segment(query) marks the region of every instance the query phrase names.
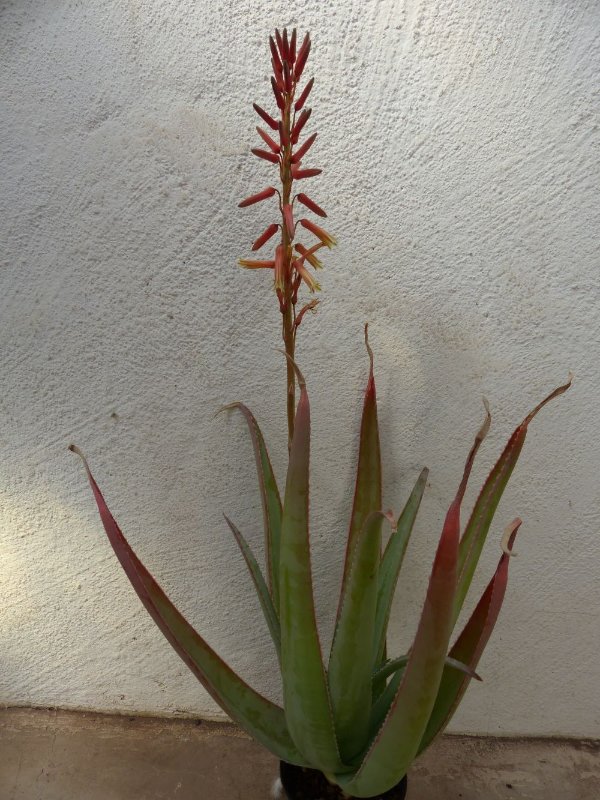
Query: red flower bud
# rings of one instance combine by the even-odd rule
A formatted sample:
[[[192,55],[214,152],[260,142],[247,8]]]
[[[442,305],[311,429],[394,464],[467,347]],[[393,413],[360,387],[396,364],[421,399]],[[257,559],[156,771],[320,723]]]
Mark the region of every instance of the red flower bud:
[[[267,151],[257,148],[252,148],[251,152],[258,157],[266,160],[272,163],[279,164],[279,157],[275,153]]]
[[[263,109],[257,104],[253,102],[253,107],[254,109],[270,128],[277,131],[278,127],[277,122]]]
[[[278,245],[276,249],[275,264],[275,289],[283,292],[285,288],[285,266],[284,249],[283,245]]]
[[[303,218],[299,221],[301,225],[319,238],[324,245],[330,248],[337,243],[336,239],[325,231],[325,230],[315,224],[309,220]]]
[[[327,217],[326,212],[305,194],[300,192],[297,196],[297,200],[303,204],[312,211],[319,216],[323,217],[323,218]]]
[[[288,39],[287,30],[285,27],[283,31],[282,44],[282,52],[281,50],[282,60],[286,63],[289,59],[289,46]]]
[[[274,40],[272,36],[269,36],[269,42],[270,48],[273,60],[274,71],[280,73],[282,72],[282,65],[278,51]]]
[[[276,223],[272,223],[274,224],[269,225],[266,229],[258,238],[253,244],[251,249],[253,252],[261,248],[277,231],[279,227]]]
[[[310,117],[312,112],[312,109],[304,109],[301,113],[299,118],[295,122],[292,132],[292,142],[296,143],[303,128]]]
[[[283,207],[283,217],[288,235],[290,239],[293,239],[295,232],[294,225],[292,208],[290,204],[285,204]]]
[[[266,144],[275,153],[279,153],[280,149],[279,145],[264,131],[259,127],[257,125],[256,129],[258,133]]]
[[[295,64],[294,71],[294,77],[297,82],[300,79],[310,51],[311,44],[308,32],[307,33],[299,50]]]
[[[238,205],[241,208],[247,207],[254,204],[262,201],[271,197],[276,194],[276,189],[273,187],[268,187],[260,192],[249,197],[240,202]]]
[[[283,80],[284,88],[286,92],[291,92],[292,86],[292,82],[289,65],[286,61],[283,66]]]
[[[306,85],[299,98],[295,103],[294,107],[295,111],[300,111],[304,105],[309,95],[314,83],[314,76]]]
[[[295,27],[292,32],[290,41],[289,50],[289,64],[293,66],[296,56],[296,50],[297,32]]]
[[[279,133],[281,145],[282,147],[286,147],[289,143],[288,136],[282,121],[279,121],[278,126],[279,124]]]
[[[291,170],[293,178],[297,180],[316,176],[322,173],[322,170],[313,168],[301,169],[297,167],[299,166],[293,163]]]
[[[312,145],[317,137],[317,132],[311,135],[297,151],[293,155],[291,159],[292,163],[297,163],[301,160]]]
[[[278,29],[276,29],[275,32],[276,41],[278,48],[280,56],[281,55],[283,54],[283,44],[281,35]]]
[[[273,92],[278,108],[283,111],[285,107],[285,105],[283,97],[282,92],[278,86],[275,77],[271,76],[271,84]]]

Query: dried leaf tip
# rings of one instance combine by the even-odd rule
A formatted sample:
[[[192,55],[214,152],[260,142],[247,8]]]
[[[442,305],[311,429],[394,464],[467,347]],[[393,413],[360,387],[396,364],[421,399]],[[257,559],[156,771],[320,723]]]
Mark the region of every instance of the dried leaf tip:
[[[511,548],[517,532],[522,524],[522,520],[520,518],[516,518],[510,523],[509,523],[505,529],[501,542],[501,548],[504,554],[508,556],[515,556],[518,554]]]
[[[369,356],[370,362],[370,369],[371,375],[373,374],[374,364],[374,355],[371,347],[369,342],[368,329],[369,324],[370,323],[366,322],[364,328],[365,347],[366,347]]]

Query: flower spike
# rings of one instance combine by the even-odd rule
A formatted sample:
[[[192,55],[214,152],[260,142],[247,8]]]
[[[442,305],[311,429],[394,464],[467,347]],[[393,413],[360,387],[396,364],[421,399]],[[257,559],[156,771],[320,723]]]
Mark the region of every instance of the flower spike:
[[[318,244],[308,248],[295,242],[298,229],[296,200],[319,217],[326,217],[326,212],[305,194],[294,195],[293,182],[320,175],[322,170],[316,167],[302,168],[302,162],[317,138],[317,132],[308,132],[305,139],[298,145],[299,139],[306,130],[313,111],[305,105],[314,85],[314,76],[302,87],[299,82],[307,62],[311,47],[310,35],[306,32],[300,44],[297,29],[276,30],[269,40],[269,52],[272,68],[270,82],[276,108],[275,115],[254,102],[253,108],[268,128],[257,127],[257,132],[265,146],[252,148],[251,152],[259,158],[278,166],[281,184],[278,188],[270,187],[241,201],[240,207],[245,207],[278,194],[280,219],[266,228],[251,246],[253,251],[260,249],[279,231],[278,240],[273,246],[275,252],[271,257],[260,260],[242,258],[241,265],[248,269],[274,269],[274,288],[282,318],[282,333],[286,351],[293,361],[298,320],[305,316],[306,310],[313,310],[317,303],[299,306],[305,310],[297,311],[299,296],[305,286],[311,293],[320,288],[309,267],[320,268],[321,263],[314,253],[323,246],[331,247],[335,241],[334,237],[305,220],[302,225],[319,238]],[[291,447],[295,420],[295,404],[296,380],[292,366],[287,367],[287,391],[288,443]]]

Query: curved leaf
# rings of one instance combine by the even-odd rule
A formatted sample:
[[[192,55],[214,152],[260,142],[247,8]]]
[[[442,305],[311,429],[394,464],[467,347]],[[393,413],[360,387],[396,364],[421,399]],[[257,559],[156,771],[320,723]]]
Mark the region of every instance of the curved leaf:
[[[375,384],[373,366],[373,354],[368,341],[368,325],[365,325],[365,342],[370,360],[370,372],[365,394],[361,422],[358,463],[349,532],[347,541],[341,592],[338,608],[338,619],[344,599],[348,577],[353,558],[355,546],[361,530],[369,514],[382,508],[382,478]]]
[[[554,390],[530,412],[512,434],[509,441],[486,481],[475,504],[461,540],[459,550],[459,573],[457,594],[455,602],[454,621],[458,619],[471,583],[476,568],[496,509],[515,466],[525,441],[529,423],[548,402],[567,391],[571,384],[571,378],[567,383]]]
[[[311,764],[322,771],[332,772],[343,768],[337,746],[325,672],[323,664],[316,621],[312,588],[308,518],[309,502],[310,410],[305,383],[300,371],[295,366],[300,390],[290,454],[283,509],[280,552],[280,602],[281,652],[284,704],[287,723],[291,735],[298,748]]]
[[[176,608],[138,558],[126,540],[109,510],[106,503],[81,451],[73,445],[69,448],[82,458],[107,536],[113,549],[133,587],[147,610],[171,645],[213,698],[231,718],[278,757],[302,766],[308,764],[294,744],[287,729],[283,710],[259,694],[238,677],[193,628]]]
[[[278,615],[279,603],[279,547],[281,526],[282,506],[279,491],[262,433],[255,418],[247,406],[240,402],[236,402],[223,407],[220,411],[235,409],[241,412],[247,424],[250,433],[254,451],[263,511],[265,538],[265,552],[268,580],[274,607]]]
[[[274,608],[268,588],[265,582],[259,566],[250,548],[245,539],[237,527],[225,516],[226,521],[235,538],[245,560],[254,584],[260,604],[279,658],[281,658],[281,646],[280,627],[279,620]]]
[[[508,548],[503,552],[494,575],[480,599],[478,604],[450,652],[450,657],[466,664],[474,671],[484,650],[496,623],[504,598],[507,584],[510,552],[521,523],[521,519],[516,519],[508,528]],[[418,752],[425,750],[437,735],[442,732],[450,720],[467,688],[470,677],[459,673],[455,670],[445,668],[434,707]]]

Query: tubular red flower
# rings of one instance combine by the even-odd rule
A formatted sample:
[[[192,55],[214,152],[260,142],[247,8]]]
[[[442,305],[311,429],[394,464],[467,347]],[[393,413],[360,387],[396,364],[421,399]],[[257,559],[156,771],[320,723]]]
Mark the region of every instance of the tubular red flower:
[[[295,64],[294,71],[294,77],[297,82],[300,79],[310,51],[311,43],[308,32],[307,33],[299,50]]]
[[[288,135],[282,122],[283,121],[279,121],[279,131],[281,146],[286,147],[289,143]]]
[[[290,239],[293,239],[295,233],[292,208],[290,204],[285,204],[283,207],[283,217],[288,235],[289,235]]]
[[[271,84],[273,92],[278,108],[283,111],[285,107],[284,98],[283,100],[282,90],[278,87],[276,79],[272,75],[271,80]]]
[[[299,136],[303,128],[310,117],[312,112],[312,109],[304,109],[301,113],[299,118],[297,119],[292,131],[292,140],[294,144],[298,141]]]
[[[279,157],[275,153],[263,150],[259,148],[252,148],[251,152],[258,157],[268,161],[272,163],[279,164]]]
[[[296,28],[294,28],[291,35],[289,47],[289,63],[291,67],[293,65],[296,58],[296,52],[297,32]]]
[[[242,267],[246,269],[253,269],[274,268],[275,264],[275,260],[259,260],[243,259],[239,259],[238,264]]]
[[[275,223],[271,223],[265,230],[257,239],[253,244],[251,249],[253,252],[259,249],[278,231],[279,225]]]
[[[330,248],[337,243],[336,239],[319,226],[307,219],[304,218],[299,221],[301,225],[319,238],[324,245]]]
[[[273,152],[278,154],[280,151],[280,146],[264,131],[257,125],[256,129],[258,133],[267,145]]]
[[[276,247],[275,264],[275,269],[274,284],[276,291],[281,291],[283,294],[285,287],[285,273],[284,275],[285,267],[284,248],[281,244]]]
[[[321,269],[323,265],[321,261],[313,254],[324,246],[323,242],[319,242],[318,244],[314,245],[308,250],[302,243],[296,243],[294,246],[297,252],[301,254],[305,260],[309,262],[315,269]]]
[[[253,102],[253,107],[254,109],[270,128],[276,131],[278,130],[278,126],[276,121],[263,109],[257,104]]]
[[[281,53],[283,62],[287,62],[289,59],[289,45],[288,41],[287,28],[284,28],[283,32],[282,41],[282,51]]]
[[[286,61],[283,66],[283,81],[284,87],[286,92],[291,92],[292,86],[292,80],[289,65]]]
[[[295,103],[294,107],[295,111],[300,111],[304,105],[311,91],[314,84],[314,76],[306,85],[297,101]]]
[[[319,216],[323,217],[323,218],[327,217],[326,212],[319,206],[309,197],[303,193],[299,193],[297,196],[298,201],[300,202]]]
[[[322,170],[314,168],[300,169],[295,163],[292,167],[292,177],[296,180],[312,177],[316,176],[322,173]]]
[[[306,268],[302,262],[302,259],[296,259],[292,265],[296,270],[302,279],[308,287],[309,291],[313,292],[321,288],[318,282],[314,278],[311,274]]]
[[[262,201],[271,197],[276,194],[277,190],[273,187],[268,187],[261,191],[241,201],[237,206],[241,208],[247,207],[254,204]]]
[[[313,144],[318,134],[316,132],[311,135],[297,151],[293,155],[291,159],[292,163],[296,163],[300,161]]]
[[[269,36],[269,42],[270,48],[274,64],[273,65],[275,71],[281,73],[282,71],[282,64],[273,36]]]
[[[276,29],[275,32],[276,41],[280,56],[282,56],[283,52],[283,44],[281,35],[278,29]]]

